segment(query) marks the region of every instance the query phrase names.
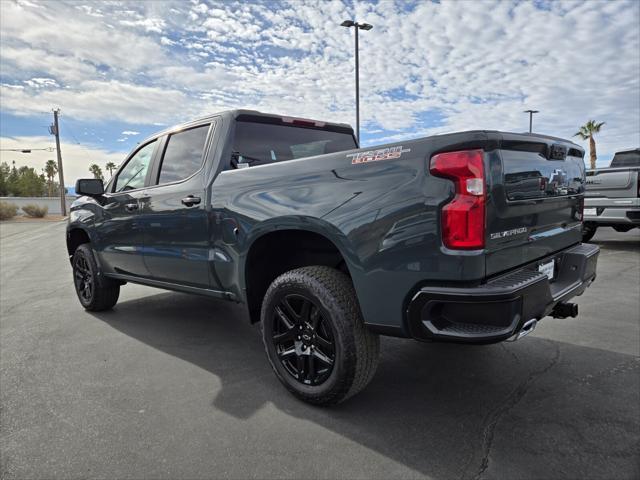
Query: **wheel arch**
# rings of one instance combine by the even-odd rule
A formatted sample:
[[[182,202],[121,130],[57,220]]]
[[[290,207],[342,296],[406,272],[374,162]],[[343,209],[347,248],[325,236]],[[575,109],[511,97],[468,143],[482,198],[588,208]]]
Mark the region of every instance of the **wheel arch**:
[[[67,249],[69,258],[71,258],[79,246],[85,243],[91,243],[91,237],[88,231],[81,227],[76,226],[72,226],[67,230],[66,239]]]
[[[353,274],[358,264],[357,257],[344,235],[334,226],[319,219],[304,219],[303,225],[299,216],[295,219],[279,219],[263,224],[250,240],[240,268],[240,284],[243,288],[251,322],[256,324],[260,319],[260,309],[265,292],[273,280],[286,271],[305,266],[320,265],[332,267],[345,272],[353,280]]]

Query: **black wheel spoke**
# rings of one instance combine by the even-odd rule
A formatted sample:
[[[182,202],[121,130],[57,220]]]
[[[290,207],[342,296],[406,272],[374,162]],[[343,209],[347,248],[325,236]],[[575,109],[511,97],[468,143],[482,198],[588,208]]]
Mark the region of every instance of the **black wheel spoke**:
[[[306,299],[304,299],[301,310],[300,315],[300,320],[303,322],[310,323],[310,314],[312,305],[310,301]]]
[[[319,360],[329,366],[333,365],[333,359],[332,359],[323,353],[320,349],[317,348],[312,351],[313,356],[314,356]]]
[[[315,356],[312,354],[308,356],[308,370],[307,374],[309,379],[313,384],[316,376]]]
[[[319,309],[314,306],[313,307],[310,316],[310,320],[309,322],[311,326],[311,327],[314,331],[317,329],[318,323],[320,319],[320,313]]]
[[[302,381],[305,377],[304,372],[305,372],[304,365],[305,362],[304,357],[306,356],[300,355],[297,358],[297,363],[298,379]]]
[[[273,336],[273,340],[275,344],[280,344],[288,341],[292,341],[296,338],[296,334],[297,334],[296,330],[292,327],[291,329],[283,333],[277,334]]]
[[[286,312],[287,317],[295,324],[299,323],[300,319],[298,314],[297,313],[290,304],[287,297],[281,302],[281,304],[284,308]]]
[[[296,352],[295,347],[292,347],[285,350],[283,350],[278,354],[281,358],[285,358],[295,354]]]
[[[319,335],[316,335],[315,341],[318,347],[321,348],[326,351],[329,350],[333,350],[333,344]]]
[[[290,314],[286,313],[285,314],[285,310],[279,306],[276,307],[276,312],[278,316],[281,321],[286,327],[288,329],[293,329],[297,321],[295,316],[291,317]]]

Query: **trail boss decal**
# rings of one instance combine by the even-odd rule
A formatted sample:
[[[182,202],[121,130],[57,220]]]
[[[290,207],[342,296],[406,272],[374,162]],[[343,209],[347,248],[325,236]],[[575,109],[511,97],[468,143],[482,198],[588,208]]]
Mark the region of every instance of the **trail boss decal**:
[[[396,159],[401,157],[402,153],[410,152],[410,149],[405,149],[401,146],[398,146],[371,151],[369,151],[346,155],[348,157],[352,157],[352,164],[358,164],[377,161]]]
[[[516,235],[527,233],[527,227],[520,227],[518,228],[504,231],[500,232],[492,233],[490,235],[491,240],[499,239]]]

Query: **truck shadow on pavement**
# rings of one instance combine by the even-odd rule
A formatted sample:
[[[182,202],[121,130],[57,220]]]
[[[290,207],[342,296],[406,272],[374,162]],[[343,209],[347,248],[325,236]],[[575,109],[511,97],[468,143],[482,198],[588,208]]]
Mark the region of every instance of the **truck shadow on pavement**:
[[[633,476],[638,429],[638,361],[634,356],[531,337],[515,343],[486,346],[468,346],[448,344],[425,344],[403,339],[383,338],[379,370],[367,389],[340,406],[329,408],[312,407],[295,399],[280,384],[269,367],[257,325],[250,325],[243,308],[230,303],[175,293],[165,293],[119,303],[113,311],[94,315],[115,329],[154,348],[192,363],[218,377],[221,385],[211,407],[245,420],[270,403],[285,414],[318,424],[378,452],[421,473],[436,477],[474,478],[484,473],[510,477],[557,477],[560,470],[572,477]]]

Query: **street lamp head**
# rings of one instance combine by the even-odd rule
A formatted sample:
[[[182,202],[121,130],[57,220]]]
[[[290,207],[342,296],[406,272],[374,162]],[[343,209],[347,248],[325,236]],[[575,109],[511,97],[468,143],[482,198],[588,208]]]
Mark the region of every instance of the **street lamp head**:
[[[341,26],[346,27],[351,27],[355,25],[355,22],[351,20],[346,20],[341,23]]]
[[[361,23],[363,24],[358,24],[358,28],[362,29],[367,31],[372,29],[374,27],[370,24],[366,23]]]
[[[525,110],[524,113],[539,113],[539,111],[537,110]]]

